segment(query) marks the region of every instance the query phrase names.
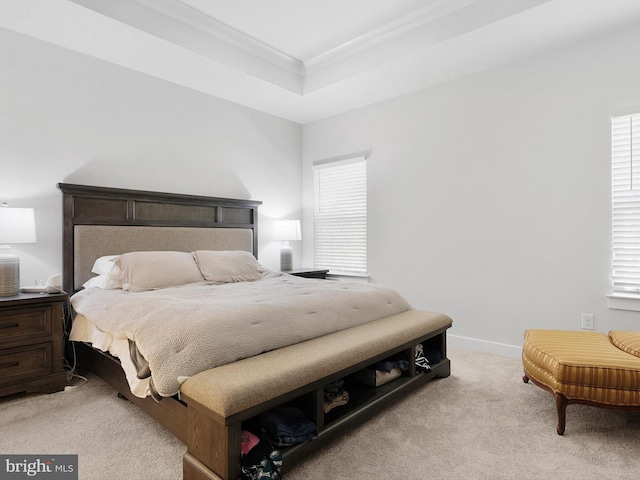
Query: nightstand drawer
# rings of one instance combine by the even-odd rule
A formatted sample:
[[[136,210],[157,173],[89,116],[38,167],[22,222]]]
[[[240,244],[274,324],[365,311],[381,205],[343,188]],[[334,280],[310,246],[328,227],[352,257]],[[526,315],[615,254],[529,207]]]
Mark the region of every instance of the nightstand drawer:
[[[50,308],[44,307],[37,307],[36,308],[9,310],[4,312],[0,312],[0,346],[6,346],[13,343],[17,343],[49,337],[51,334],[51,319]]]
[[[64,349],[64,336],[63,327],[66,302],[68,298],[66,294],[49,294],[22,293],[12,297],[0,297],[0,396],[23,392],[43,392],[50,393],[63,390],[67,382],[63,367]]]
[[[17,348],[0,351],[0,385],[9,383],[16,380],[21,380],[46,375],[51,373],[51,344],[47,343],[26,347]]]

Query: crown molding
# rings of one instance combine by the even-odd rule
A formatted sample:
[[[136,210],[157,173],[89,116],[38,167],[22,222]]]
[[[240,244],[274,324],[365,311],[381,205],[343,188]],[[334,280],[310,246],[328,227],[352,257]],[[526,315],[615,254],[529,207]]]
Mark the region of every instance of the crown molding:
[[[259,40],[250,36],[193,7],[182,0],[114,0],[125,3],[135,2],[175,20],[182,22],[206,34],[211,37],[224,42],[228,45],[260,58],[293,73],[300,75],[304,74],[304,67],[303,62],[274,48]],[[99,0],[93,2],[98,3],[104,3]]]
[[[129,26],[150,34],[220,63],[283,88],[297,94],[301,94],[305,67],[301,62],[205,14],[178,0],[69,0],[74,3]]]
[[[413,48],[411,32],[479,1],[477,0],[432,0],[423,7],[415,11],[304,62],[272,47],[234,28],[195,8],[182,0],[75,0],[69,0],[74,3],[203,55],[300,95],[319,89],[371,68],[382,58],[386,62]],[[370,50],[378,48],[388,43],[393,43],[393,54],[380,57],[370,55],[374,63],[361,59]]]
[[[367,33],[338,46],[304,62],[305,73],[309,74],[337,62],[397,37],[409,31],[429,23],[478,1],[479,0],[432,0],[429,4]]]

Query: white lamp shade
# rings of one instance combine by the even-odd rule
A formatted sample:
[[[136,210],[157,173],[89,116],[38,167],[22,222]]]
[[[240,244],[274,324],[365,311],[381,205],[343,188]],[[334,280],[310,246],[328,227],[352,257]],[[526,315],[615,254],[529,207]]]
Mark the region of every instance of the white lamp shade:
[[[0,244],[32,243],[36,243],[36,232],[34,210],[31,208],[11,208],[2,206],[0,209]]]
[[[276,220],[274,223],[274,240],[301,240],[301,228],[299,220]]]

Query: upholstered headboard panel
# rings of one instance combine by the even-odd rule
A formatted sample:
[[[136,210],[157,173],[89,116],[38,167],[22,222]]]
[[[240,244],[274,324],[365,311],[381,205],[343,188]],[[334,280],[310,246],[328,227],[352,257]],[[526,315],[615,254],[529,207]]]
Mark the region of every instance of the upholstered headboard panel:
[[[63,192],[63,280],[65,291],[74,294],[91,275],[91,269],[95,260],[101,256],[119,254],[134,251],[146,251],[167,250],[191,252],[197,250],[242,250],[252,252],[257,259],[257,208],[262,202],[257,201],[232,199],[64,184],[58,184],[58,188]]]
[[[77,225],[74,229],[74,289],[79,290],[84,282],[93,276],[91,270],[96,258],[106,255],[113,255],[136,251],[163,251],[167,250],[191,252],[198,250],[236,250],[253,251],[253,233],[251,229],[230,228],[166,227],[132,226]]]

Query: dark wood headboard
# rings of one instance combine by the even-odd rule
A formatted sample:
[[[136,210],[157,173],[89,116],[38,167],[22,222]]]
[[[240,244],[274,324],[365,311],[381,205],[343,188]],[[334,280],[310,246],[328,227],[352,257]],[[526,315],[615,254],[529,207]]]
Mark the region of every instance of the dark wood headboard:
[[[75,228],[80,225],[101,226],[184,227],[250,229],[252,234],[252,252],[257,258],[258,230],[258,219],[257,208],[263,203],[259,201],[233,199],[110,188],[59,183],[57,187],[63,192],[63,277],[64,289],[71,294],[78,290],[74,277],[77,270],[74,265],[76,252],[75,239]]]

